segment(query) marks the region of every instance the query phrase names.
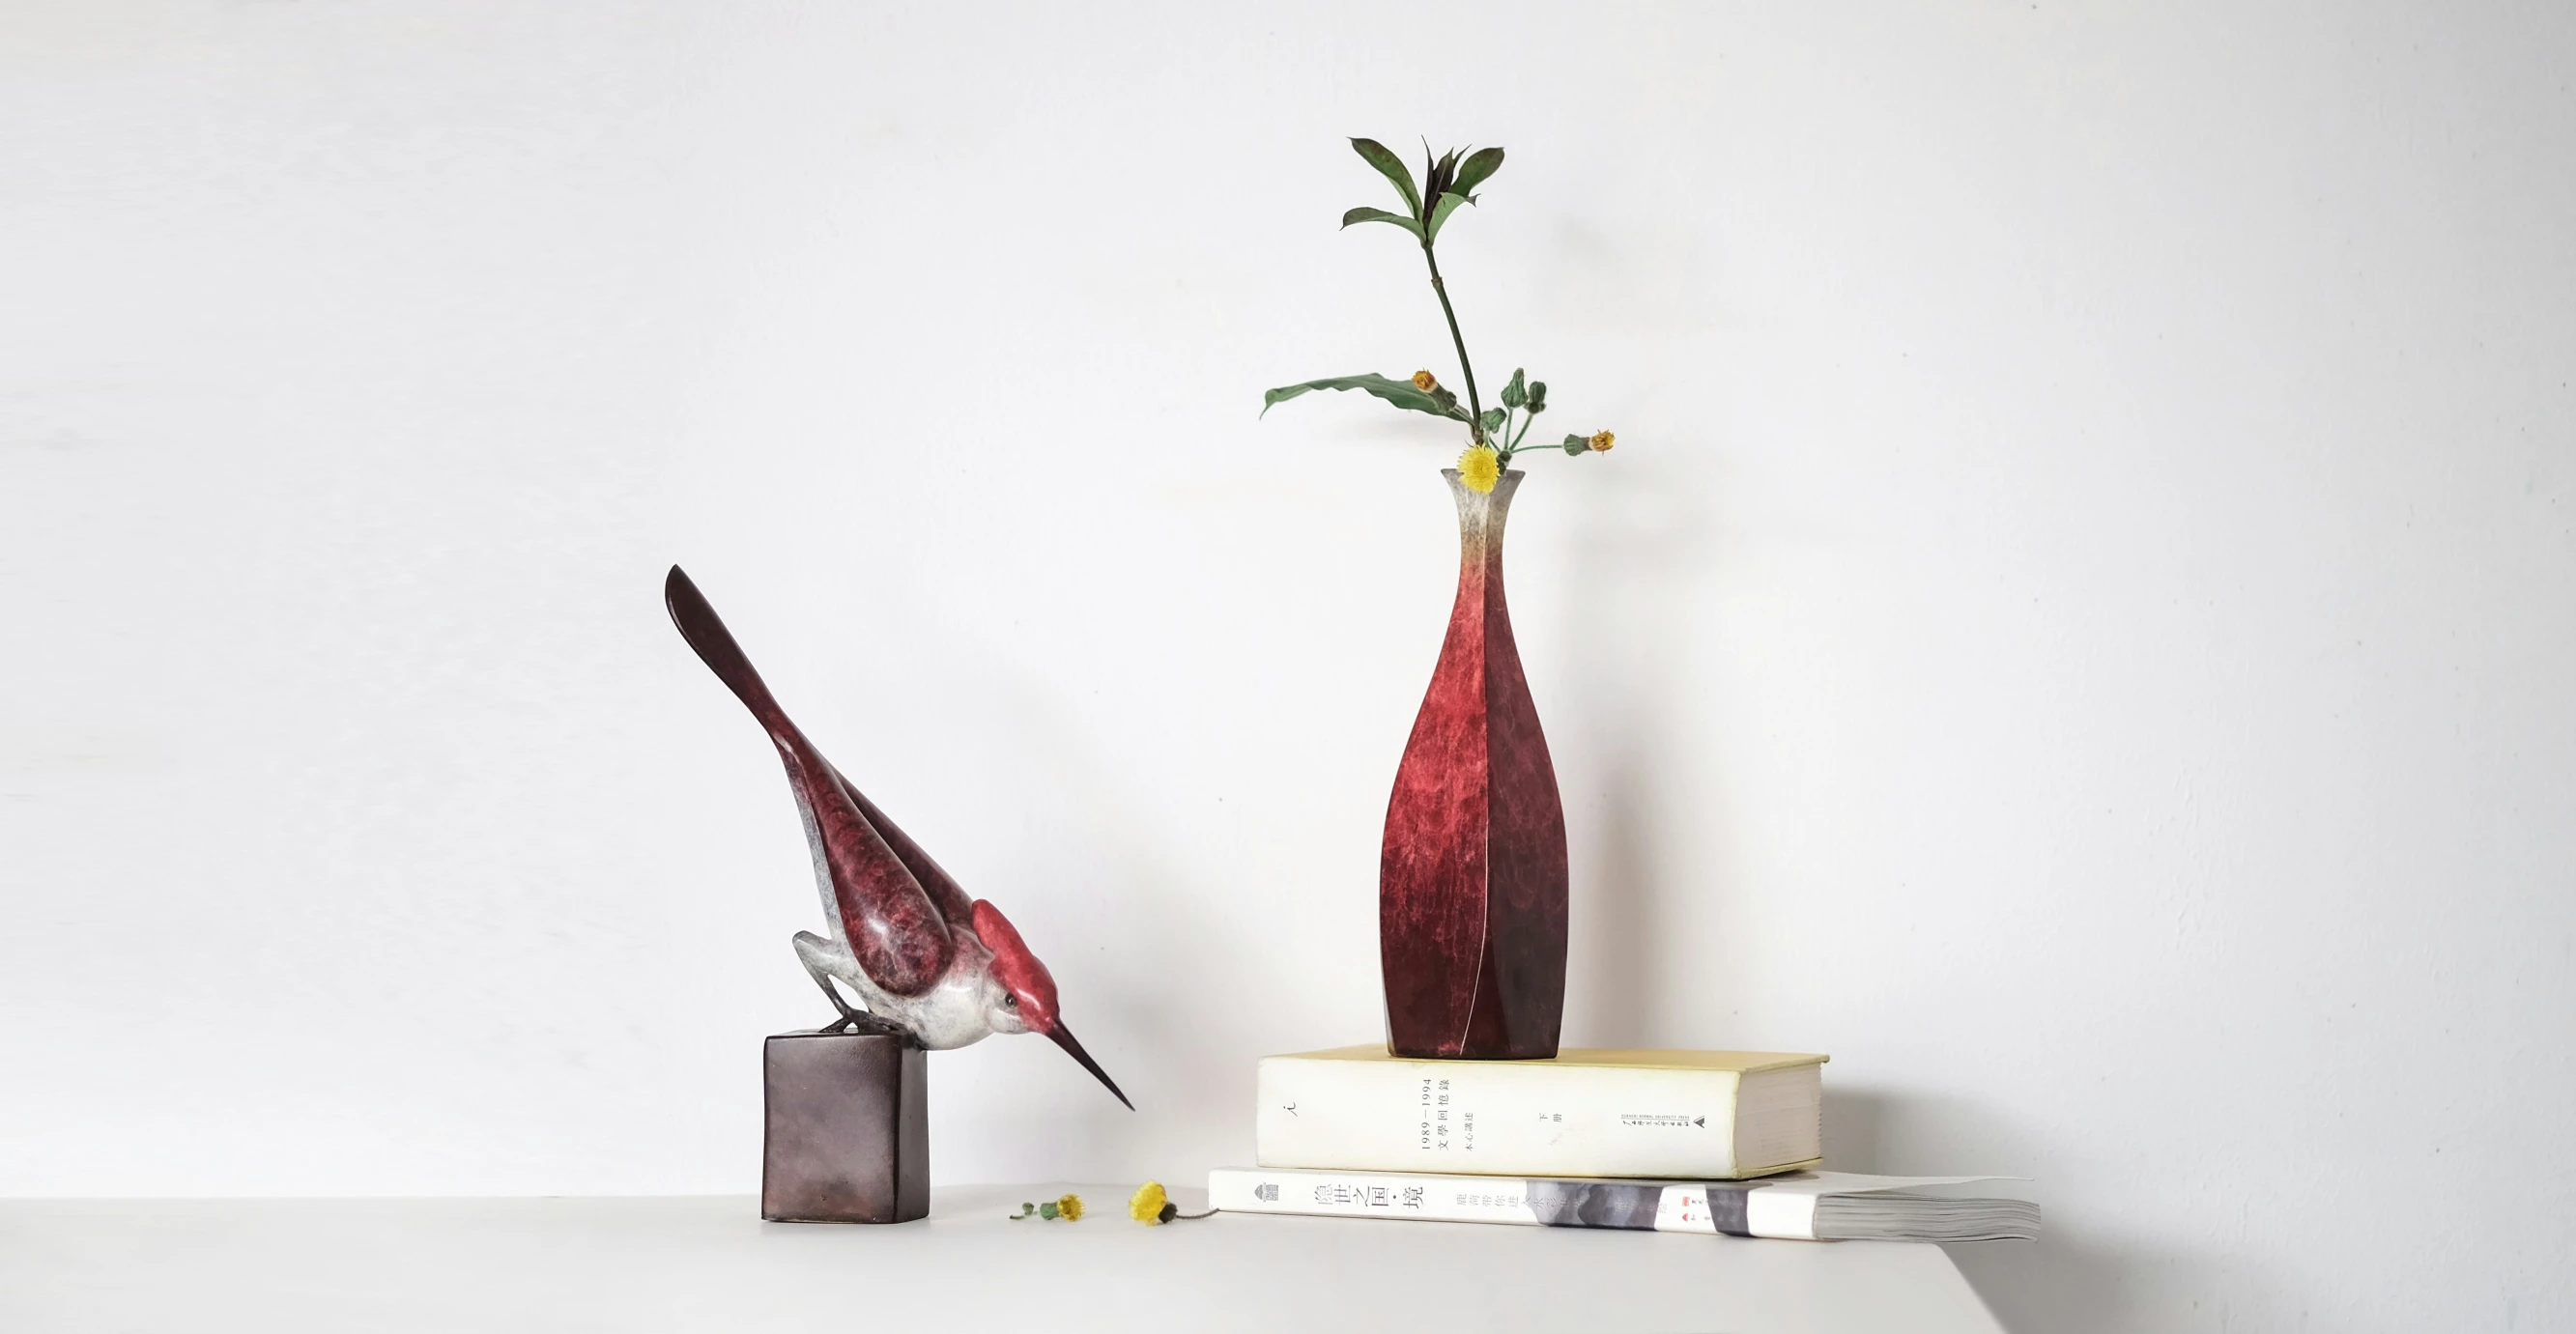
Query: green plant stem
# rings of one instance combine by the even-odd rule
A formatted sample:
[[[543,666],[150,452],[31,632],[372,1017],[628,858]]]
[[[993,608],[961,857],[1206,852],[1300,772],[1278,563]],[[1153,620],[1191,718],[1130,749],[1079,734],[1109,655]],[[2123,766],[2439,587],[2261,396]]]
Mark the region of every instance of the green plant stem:
[[[1485,442],[1485,433],[1481,421],[1481,404],[1473,372],[1450,300],[1445,292],[1445,285],[1439,272],[1431,244],[1426,240],[1422,247],[1430,273],[1430,280],[1440,301],[1460,362],[1469,393],[1471,437],[1477,443]]]
[[[1523,410],[1518,413],[1520,423],[1516,432],[1511,425],[1516,410],[1507,407],[1503,435],[1506,441],[1499,451],[1499,461],[1506,465],[1521,450],[1528,431],[1534,423],[1536,414]]]

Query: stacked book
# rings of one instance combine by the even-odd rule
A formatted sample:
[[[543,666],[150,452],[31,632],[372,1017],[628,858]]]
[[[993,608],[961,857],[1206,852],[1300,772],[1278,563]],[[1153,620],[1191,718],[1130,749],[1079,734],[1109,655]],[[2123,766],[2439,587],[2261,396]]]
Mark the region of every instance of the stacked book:
[[[1267,1058],[1259,1064],[1256,1169],[1215,1169],[1209,1177],[1209,1204],[1230,1211],[1677,1231],[1814,1240],[1974,1241],[2035,1237],[2039,1211],[2029,1201],[1959,1188],[1994,1178],[1909,1178],[1822,1172],[1821,1054],[1568,1049],[1540,1061],[1458,1061],[1403,1059],[1370,1045]]]

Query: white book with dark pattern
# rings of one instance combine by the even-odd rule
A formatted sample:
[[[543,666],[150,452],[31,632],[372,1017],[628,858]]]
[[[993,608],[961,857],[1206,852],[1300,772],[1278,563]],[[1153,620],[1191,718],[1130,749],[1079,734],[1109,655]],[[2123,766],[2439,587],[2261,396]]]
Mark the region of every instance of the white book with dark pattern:
[[[1943,1243],[2036,1238],[2039,1209],[2002,1177],[1905,1177],[1805,1171],[1760,1180],[1701,1182],[1546,1177],[1526,1178],[1263,1168],[1215,1169],[1209,1176],[1209,1204],[1220,1211],[1680,1232],[1803,1240],[1869,1240]]]

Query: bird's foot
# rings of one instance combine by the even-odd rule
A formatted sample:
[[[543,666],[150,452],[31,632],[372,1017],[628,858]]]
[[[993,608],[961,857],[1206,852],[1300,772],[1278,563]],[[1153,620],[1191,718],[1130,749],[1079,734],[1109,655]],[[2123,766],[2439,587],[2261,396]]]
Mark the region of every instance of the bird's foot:
[[[863,1011],[847,1010],[838,1018],[818,1028],[817,1032],[823,1034],[909,1036],[909,1030],[884,1018]]]

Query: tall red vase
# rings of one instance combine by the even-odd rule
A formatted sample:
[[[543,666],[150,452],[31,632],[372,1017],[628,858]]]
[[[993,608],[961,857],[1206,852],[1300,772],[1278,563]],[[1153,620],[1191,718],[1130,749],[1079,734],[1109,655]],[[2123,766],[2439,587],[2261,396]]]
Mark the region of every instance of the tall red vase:
[[[1491,1059],[1552,1058],[1558,1049],[1567,955],[1568,869],[1562,808],[1546,743],[1514,643],[1504,596],[1501,550],[1509,502],[1524,474],[1508,470],[1486,494],[1468,488],[1455,470],[1443,470],[1459,507],[1462,545],[1459,584],[1441,656],[1404,752],[1386,817],[1381,866],[1381,953],[1391,1053],[1407,1057]]]

